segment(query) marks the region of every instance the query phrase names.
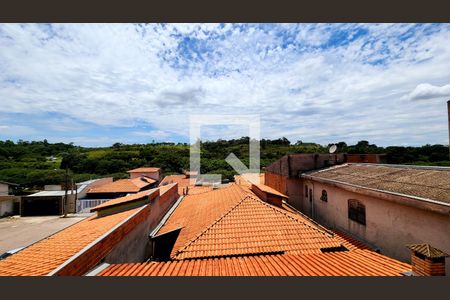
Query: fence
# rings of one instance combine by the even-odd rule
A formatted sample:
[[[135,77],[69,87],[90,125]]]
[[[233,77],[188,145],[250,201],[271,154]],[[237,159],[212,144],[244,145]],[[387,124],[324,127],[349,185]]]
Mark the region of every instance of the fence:
[[[90,208],[94,207],[110,200],[111,199],[80,199],[78,200],[77,201],[77,213],[88,213],[90,212]]]

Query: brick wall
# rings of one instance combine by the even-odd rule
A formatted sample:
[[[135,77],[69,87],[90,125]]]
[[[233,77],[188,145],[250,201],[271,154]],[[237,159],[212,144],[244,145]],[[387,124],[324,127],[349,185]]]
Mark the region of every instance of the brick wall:
[[[432,259],[426,258],[420,258],[413,254],[411,259],[412,269],[415,274],[423,276],[445,276],[445,262],[444,258],[438,261],[432,261]]]
[[[150,205],[147,205],[123,224],[121,225],[112,232],[90,248],[86,250],[56,273],[57,276],[81,276],[90,270],[100,262],[111,250],[142,222],[149,216],[150,210]]]

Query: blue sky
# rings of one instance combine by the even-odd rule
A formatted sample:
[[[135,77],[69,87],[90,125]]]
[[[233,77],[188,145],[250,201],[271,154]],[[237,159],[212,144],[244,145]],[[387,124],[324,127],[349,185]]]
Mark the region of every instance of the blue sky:
[[[324,144],[340,141],[351,143],[364,139],[379,145],[397,145],[448,144],[446,102],[450,97],[450,24],[0,24],[0,139],[48,140],[52,142],[70,142],[86,146],[106,146],[115,143],[145,143],[155,141],[189,142],[189,114],[261,115],[261,138],[287,137],[293,142],[300,140]],[[206,139],[238,137],[246,133],[226,126],[205,131]]]

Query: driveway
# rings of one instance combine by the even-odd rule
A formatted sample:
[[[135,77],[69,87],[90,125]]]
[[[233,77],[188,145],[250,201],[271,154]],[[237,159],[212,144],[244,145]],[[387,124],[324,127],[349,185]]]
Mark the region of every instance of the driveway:
[[[22,217],[15,216],[8,218],[0,218],[0,255],[6,251],[27,246],[82,220],[88,216],[86,215],[71,215],[65,218],[57,216]]]

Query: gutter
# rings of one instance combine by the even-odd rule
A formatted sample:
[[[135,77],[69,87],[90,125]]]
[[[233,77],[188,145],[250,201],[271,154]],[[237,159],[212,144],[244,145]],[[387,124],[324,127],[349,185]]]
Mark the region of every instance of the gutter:
[[[106,269],[111,265],[107,263],[103,263],[101,264],[90,271],[83,276],[95,276],[99,274],[101,272]]]
[[[345,190],[358,193],[381,198],[387,200],[392,200],[401,204],[427,209],[433,211],[444,214],[450,214],[450,203],[445,203],[441,201],[434,200],[426,198],[399,193],[383,190],[361,186],[335,180],[322,178],[313,176],[306,174],[302,174],[301,177],[307,179],[318,182],[327,184],[331,184],[335,186],[343,188]],[[428,207],[431,205],[433,207]]]
[[[55,275],[65,267],[74,261],[95,245],[127,222],[131,219],[138,214],[150,204],[148,204],[143,206],[138,210],[127,218],[116,225],[111,229],[90,243],[81,250],[75,254],[59,266],[45,276],[53,276]]]
[[[154,238],[157,234],[158,232],[167,221],[184,198],[184,195],[181,195],[179,198],[172,206],[167,212],[158,224],[154,229],[149,235],[150,238]]]

